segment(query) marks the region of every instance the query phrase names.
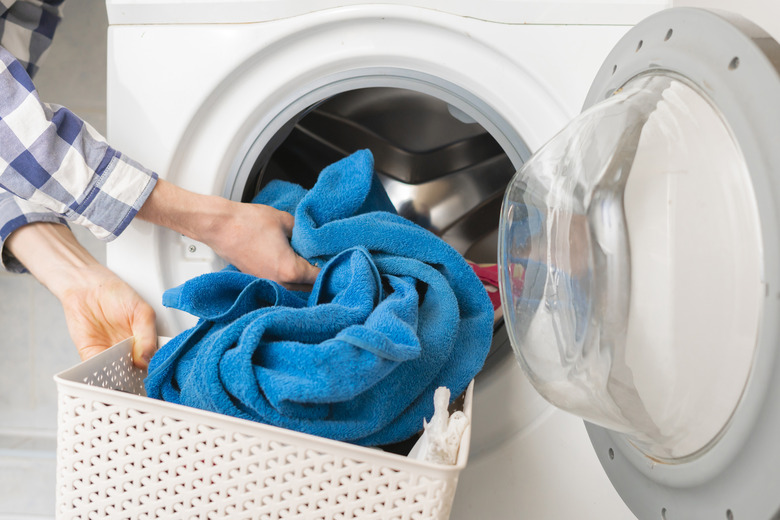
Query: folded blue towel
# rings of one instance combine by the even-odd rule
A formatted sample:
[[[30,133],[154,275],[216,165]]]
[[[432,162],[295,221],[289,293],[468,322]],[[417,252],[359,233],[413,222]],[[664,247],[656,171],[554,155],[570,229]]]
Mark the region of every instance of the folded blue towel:
[[[234,267],[197,277],[164,294],[163,303],[198,316],[198,325],[172,339],[154,355],[145,384],[148,396],[360,445],[388,444],[404,440],[421,429],[423,419],[432,417],[434,389],[444,385],[457,397],[482,367],[492,340],[493,309],[485,289],[465,260],[441,239],[396,214],[373,170],[373,159],[369,151],[360,151],[324,169],[310,192],[291,183],[272,181],[254,200],[295,214],[291,244],[300,255],[323,268],[310,293],[291,291],[274,282],[239,273]]]

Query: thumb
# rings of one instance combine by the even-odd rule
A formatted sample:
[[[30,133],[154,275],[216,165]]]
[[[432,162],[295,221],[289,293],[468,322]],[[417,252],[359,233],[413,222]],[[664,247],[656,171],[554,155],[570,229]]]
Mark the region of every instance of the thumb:
[[[96,345],[82,345],[78,343],[74,339],[74,343],[76,343],[78,352],[80,357],[83,362],[90,358],[100,353],[110,346]]]
[[[150,361],[157,349],[157,335],[155,321],[155,314],[152,308],[145,304],[136,310],[134,316],[134,320],[131,326],[134,340],[133,347],[133,361],[135,366],[142,369],[147,369]]]
[[[278,211],[277,217],[280,225],[285,234],[288,238],[292,236],[293,229],[295,224],[295,219],[293,215],[287,212],[283,211]]]
[[[312,284],[315,282],[320,270],[320,268],[310,264],[307,260],[300,256],[296,255],[296,270],[298,274],[298,279],[299,283]]]

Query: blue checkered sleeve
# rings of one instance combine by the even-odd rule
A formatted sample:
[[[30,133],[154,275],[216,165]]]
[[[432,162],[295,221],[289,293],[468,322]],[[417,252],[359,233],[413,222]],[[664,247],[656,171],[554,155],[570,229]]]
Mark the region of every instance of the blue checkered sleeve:
[[[35,222],[51,222],[67,225],[66,220],[43,207],[19,198],[4,190],[0,189],[0,248],[4,243],[6,238],[14,231],[20,227]],[[0,267],[10,272],[23,272],[27,270],[7,251],[3,248],[0,257]]]
[[[86,227],[99,239],[110,240],[119,235],[134,217],[156,184],[157,175],[109,146],[93,128],[66,108],[41,102],[25,67],[5,49],[0,46],[0,188],[32,204],[8,203],[5,212],[0,213],[0,250],[9,234],[25,223],[40,219],[44,208],[58,217]],[[15,205],[19,213],[14,215],[12,209]]]

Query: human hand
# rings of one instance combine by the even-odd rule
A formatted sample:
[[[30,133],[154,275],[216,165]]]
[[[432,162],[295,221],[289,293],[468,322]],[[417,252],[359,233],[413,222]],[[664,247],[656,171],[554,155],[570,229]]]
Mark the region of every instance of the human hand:
[[[219,197],[195,194],[160,179],[138,214],[139,218],[171,229],[210,246],[217,254],[243,272],[276,281],[286,285],[313,284],[320,270],[295,253],[288,241],[295,221],[291,214],[263,205],[236,202]]]
[[[254,204],[244,204],[226,200],[228,208],[223,217],[215,222],[203,240],[220,256],[243,272],[289,285],[300,284],[313,284],[319,272],[319,268],[315,267],[294,252],[289,242],[294,224],[294,217],[286,212],[277,210],[269,206]]]
[[[134,337],[133,358],[134,364],[140,368],[147,368],[150,359],[156,349],[156,332],[154,311],[134,290],[111,271],[103,266],[78,243],[69,228],[59,224],[38,222],[24,226],[13,232],[6,242],[6,247],[33,275],[59,299],[63,307],[69,331],[82,359],[86,359],[129,337]]]
[[[78,276],[71,278],[58,289],[58,295],[63,307],[69,332],[82,360],[86,360],[128,337],[134,337],[133,354],[134,364],[140,368],[148,368],[149,362],[157,347],[157,339],[154,310],[128,285],[111,271],[98,263],[80,269]]]

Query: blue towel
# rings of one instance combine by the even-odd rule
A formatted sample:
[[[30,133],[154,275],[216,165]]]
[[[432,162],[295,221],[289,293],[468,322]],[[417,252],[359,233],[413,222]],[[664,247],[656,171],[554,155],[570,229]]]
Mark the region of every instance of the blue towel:
[[[380,445],[402,441],[421,429],[423,419],[432,417],[434,389],[444,385],[457,397],[482,367],[492,340],[493,309],[485,289],[462,257],[434,234],[397,215],[373,170],[373,159],[369,151],[360,151],[324,169],[310,192],[287,182],[272,181],[254,200],[295,214],[291,245],[300,255],[323,268],[310,293],[291,291],[274,282],[247,275],[232,268],[198,277],[164,293],[163,304],[198,316],[198,325],[172,339],[153,357],[145,384],[151,397],[361,445]]]

